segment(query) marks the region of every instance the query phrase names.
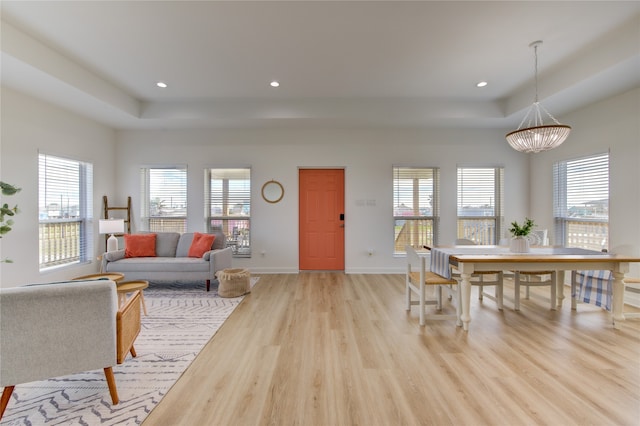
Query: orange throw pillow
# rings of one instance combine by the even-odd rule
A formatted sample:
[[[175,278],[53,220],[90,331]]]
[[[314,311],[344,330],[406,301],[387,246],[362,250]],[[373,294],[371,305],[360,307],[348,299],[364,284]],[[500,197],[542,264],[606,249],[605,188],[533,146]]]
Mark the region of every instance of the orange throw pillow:
[[[213,243],[215,239],[215,235],[211,234],[204,234],[195,232],[192,242],[188,252],[188,257],[202,257],[207,251],[211,250]]]
[[[125,258],[138,257],[156,257],[156,252],[155,248],[156,244],[156,234],[124,234],[125,250]]]

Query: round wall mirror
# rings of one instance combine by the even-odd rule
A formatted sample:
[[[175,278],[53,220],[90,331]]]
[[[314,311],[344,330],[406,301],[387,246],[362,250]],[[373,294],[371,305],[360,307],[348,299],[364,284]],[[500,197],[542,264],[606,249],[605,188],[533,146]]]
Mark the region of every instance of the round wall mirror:
[[[262,196],[264,200],[270,203],[277,203],[283,198],[284,194],[284,189],[280,182],[272,180],[265,183],[262,187]]]

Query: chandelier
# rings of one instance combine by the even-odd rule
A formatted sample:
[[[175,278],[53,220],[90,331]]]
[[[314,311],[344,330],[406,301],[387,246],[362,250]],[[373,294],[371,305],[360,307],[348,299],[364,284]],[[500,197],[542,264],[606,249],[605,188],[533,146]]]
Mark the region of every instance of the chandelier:
[[[517,130],[510,132],[505,136],[511,147],[518,151],[528,153],[537,153],[555,148],[562,144],[569,134],[571,130],[570,126],[561,124],[541,105],[538,99],[538,61],[537,50],[538,46],[542,44],[542,41],[534,41],[528,46],[534,48],[535,66],[535,97],[534,102],[528,110]],[[554,124],[544,124],[542,114],[543,112],[552,120]],[[527,127],[521,128],[526,123]]]

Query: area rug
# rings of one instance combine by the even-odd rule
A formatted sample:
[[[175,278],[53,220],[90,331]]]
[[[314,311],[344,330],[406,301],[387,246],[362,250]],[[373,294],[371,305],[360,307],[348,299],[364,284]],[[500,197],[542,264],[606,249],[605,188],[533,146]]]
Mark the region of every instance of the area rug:
[[[244,298],[220,298],[214,286],[209,293],[204,290],[203,284],[187,283],[166,284],[153,283],[143,292],[149,316],[142,316],[142,329],[135,343],[137,358],[132,358],[130,354],[122,365],[113,366],[120,403],[112,405],[103,371],[99,370],[18,385],[15,389],[0,425],[139,425],[163,397]],[[252,287],[259,278],[252,277]]]

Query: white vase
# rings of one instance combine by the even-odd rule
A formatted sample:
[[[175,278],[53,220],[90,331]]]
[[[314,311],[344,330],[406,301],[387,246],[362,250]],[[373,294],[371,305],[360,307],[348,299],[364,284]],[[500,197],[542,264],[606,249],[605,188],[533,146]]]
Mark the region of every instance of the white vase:
[[[530,250],[530,244],[529,240],[525,237],[513,237],[510,242],[510,251],[516,253],[528,253]]]

